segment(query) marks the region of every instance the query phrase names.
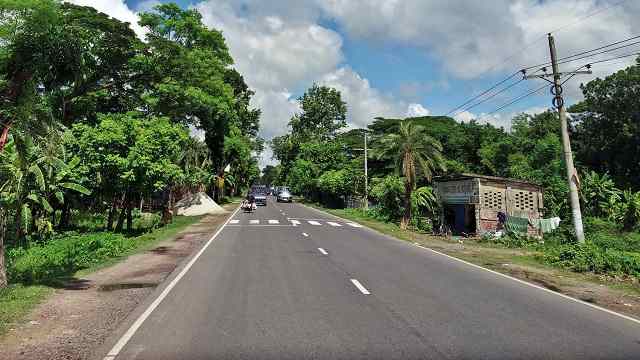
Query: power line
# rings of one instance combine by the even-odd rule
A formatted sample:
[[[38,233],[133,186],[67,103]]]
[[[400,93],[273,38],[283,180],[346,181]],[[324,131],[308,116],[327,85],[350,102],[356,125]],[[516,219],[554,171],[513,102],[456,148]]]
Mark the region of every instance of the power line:
[[[540,87],[524,94],[503,105],[486,114],[485,115],[485,116],[489,116],[514,104],[536,93],[548,86],[549,85],[545,84]]]
[[[571,55],[563,57],[558,59],[558,64],[566,63],[583,59],[603,54],[635,45],[640,44],[640,41],[636,41],[631,43],[615,47],[616,48],[607,49],[609,47],[623,43],[640,38],[640,35],[635,36],[593,49],[584,51]],[[524,68],[522,70],[527,70],[538,67],[550,65],[552,62],[546,62]]]
[[[445,116],[447,116],[459,109],[460,109],[465,106],[477,99],[483,96],[489,92],[503,84],[511,79],[520,73],[519,71],[512,74],[506,78],[495,84],[488,89],[479,94],[454,108],[445,114]]]
[[[529,48],[547,36],[547,33],[531,41],[510,55],[502,61],[488,68],[467,81],[473,81],[478,79],[489,72],[503,65],[525,50]],[[571,23],[552,30],[548,33],[559,32],[599,14],[610,10],[626,2],[628,0],[622,0],[609,6],[593,11]],[[488,89],[452,109],[444,115],[447,116],[457,111],[461,112],[467,110],[459,110],[478,99],[511,79],[519,73],[516,72],[492,86]],[[631,40],[632,39],[628,39],[600,48],[588,51],[592,52],[624,42]],[[543,66],[551,63],[546,63],[525,68],[527,70],[539,66]],[[573,54],[574,57],[588,52],[585,52],[580,54]],[[482,100],[481,103],[486,101]],[[477,104],[472,106],[475,107]]]
[[[487,97],[484,99],[468,107],[458,110],[454,116],[466,111],[468,111],[492,99],[498,95],[505,92],[510,89],[522,82],[525,79],[521,79],[515,82],[514,82],[495,93],[491,94],[491,96]]]
[[[639,54],[640,52],[633,52],[635,53],[631,53],[618,56],[610,59],[606,59],[597,61],[590,62],[589,64],[594,64],[604,62],[611,60],[614,60],[620,58],[627,57]],[[571,62],[579,60],[584,58],[578,58],[580,59],[576,59],[564,61],[562,62],[558,62],[558,64],[562,64]]]

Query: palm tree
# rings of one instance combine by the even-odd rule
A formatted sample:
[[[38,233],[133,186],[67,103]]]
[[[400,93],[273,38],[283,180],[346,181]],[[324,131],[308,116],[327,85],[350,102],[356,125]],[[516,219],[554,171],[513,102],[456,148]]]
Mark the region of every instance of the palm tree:
[[[404,214],[401,223],[401,228],[406,229],[411,219],[411,195],[416,186],[417,178],[422,173],[427,181],[431,181],[434,171],[440,169],[444,169],[444,159],[442,155],[442,146],[439,141],[428,135],[424,127],[405,120],[401,122],[397,133],[386,134],[380,139],[374,149],[380,159],[390,159],[394,160],[396,168],[404,178],[405,186],[404,209]]]

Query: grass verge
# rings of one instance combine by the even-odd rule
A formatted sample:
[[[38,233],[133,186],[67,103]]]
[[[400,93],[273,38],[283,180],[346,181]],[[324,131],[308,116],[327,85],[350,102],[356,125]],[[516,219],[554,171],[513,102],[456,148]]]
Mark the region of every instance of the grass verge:
[[[173,238],[180,232],[190,225],[197,223],[204,217],[202,216],[196,216],[192,217],[182,216],[177,216],[173,218],[173,222],[165,226],[148,233],[136,237],[136,247],[131,249],[116,257],[108,259],[104,261],[77,272],[75,276],[83,276],[101,269],[108,267],[125,259],[129,256],[142,252],[147,251],[154,247],[158,243]]]
[[[40,285],[13,284],[6,288],[0,290],[0,336],[4,334],[15,322],[23,318],[37,305],[48,297],[54,290],[55,282],[52,282],[52,286]],[[190,225],[194,224],[200,221],[203,217],[191,217],[177,216],[171,224],[142,235],[133,238],[135,246],[129,248],[116,256],[106,258],[101,261],[92,264],[88,267],[76,272],[75,276],[80,277],[112,265],[122,260],[131,255],[151,249],[158,243],[173,238],[180,232]]]
[[[53,292],[53,289],[45,286],[35,285],[24,286],[20,284],[13,284],[6,288],[0,290],[0,335],[2,335],[18,320],[25,316],[38,304],[50,294]]]

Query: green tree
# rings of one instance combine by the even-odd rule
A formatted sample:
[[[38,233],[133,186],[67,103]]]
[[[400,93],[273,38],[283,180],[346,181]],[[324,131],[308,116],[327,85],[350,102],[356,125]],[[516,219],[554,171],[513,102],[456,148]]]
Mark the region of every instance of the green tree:
[[[575,131],[572,138],[576,152],[576,158],[578,162],[599,173],[609,173],[619,185],[636,189],[640,189],[640,153],[640,115],[638,101],[640,94],[640,57],[634,65],[606,77],[593,80],[581,87],[584,97],[584,101],[569,110],[579,113],[574,116]]]
[[[294,116],[289,123],[292,129],[292,133],[296,136],[302,139],[315,139],[322,141],[334,138],[338,130],[346,126],[346,118],[347,110],[346,103],[342,101],[340,92],[333,88],[315,84],[298,99],[302,112]]]
[[[408,121],[401,123],[397,133],[386,134],[379,140],[375,147],[378,157],[388,159],[394,162],[396,167],[404,178],[405,187],[404,202],[404,213],[401,223],[401,228],[406,229],[411,219],[411,195],[416,186],[417,178],[422,173],[427,181],[431,181],[434,171],[444,168],[444,159],[442,155],[442,145],[435,139],[427,134],[425,128],[412,122]]]
[[[267,165],[262,169],[262,173],[261,182],[262,184],[271,185],[275,185],[280,175],[281,168],[280,165]]]

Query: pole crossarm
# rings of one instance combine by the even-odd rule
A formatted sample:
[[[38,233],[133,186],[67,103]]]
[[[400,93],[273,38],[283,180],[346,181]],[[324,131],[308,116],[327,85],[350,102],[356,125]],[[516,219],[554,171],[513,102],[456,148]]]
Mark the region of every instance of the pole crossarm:
[[[581,71],[563,72],[559,72],[557,75],[561,77],[567,76],[571,76],[581,74],[592,74],[594,73],[590,70],[585,70],[587,71]],[[547,74],[535,75],[526,75],[522,78],[529,80],[527,79],[530,79],[538,78],[546,80],[547,77],[552,78],[555,76],[552,72]]]

